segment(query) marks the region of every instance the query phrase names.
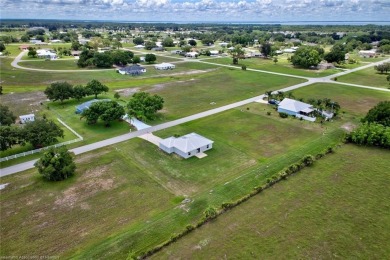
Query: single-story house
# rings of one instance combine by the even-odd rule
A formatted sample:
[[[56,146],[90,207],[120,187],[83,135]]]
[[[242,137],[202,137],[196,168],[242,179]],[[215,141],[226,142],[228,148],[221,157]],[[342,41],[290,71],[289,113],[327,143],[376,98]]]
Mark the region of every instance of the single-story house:
[[[131,75],[133,76],[140,75],[146,72],[146,69],[143,67],[137,64],[135,64],[133,65],[121,68],[117,70],[118,72],[119,73],[123,75]]]
[[[21,50],[29,50],[27,49],[31,46],[27,45],[20,45],[19,48]]]
[[[31,39],[29,42],[34,44],[41,43],[43,42],[41,40]]]
[[[84,110],[88,109],[91,105],[92,104],[96,102],[101,101],[106,102],[111,100],[109,99],[94,99],[83,103],[78,106],[76,106],[76,110],[75,113],[77,114],[81,114]]]
[[[178,138],[174,137],[171,137],[161,140],[159,144],[159,148],[168,153],[168,154],[175,153],[182,157],[186,159],[196,155],[203,152],[212,149],[213,141],[195,133],[191,133]]]
[[[74,56],[80,56],[80,55],[82,51],[71,51],[71,55]]]
[[[305,119],[306,120],[314,122],[316,118],[312,116],[312,112],[315,110],[312,105],[299,101],[288,98],[284,98],[278,105],[278,107],[277,111],[280,113],[285,113],[296,117]]]
[[[296,49],[290,48],[285,48],[287,49],[283,49],[283,53],[293,53],[297,50]]]
[[[200,55],[196,52],[187,52],[185,55],[185,57],[194,58],[198,57]]]
[[[227,47],[228,43],[224,42],[222,42],[218,44],[222,47]]]
[[[172,49],[171,54],[179,54],[183,51],[181,50],[173,50]]]
[[[162,64],[157,64],[155,65],[155,69],[162,70],[174,69],[175,67],[175,65],[170,63],[160,63]]]
[[[164,51],[164,47],[160,46],[158,46],[151,49],[153,51]]]
[[[58,58],[57,54],[53,50],[45,49],[39,49],[36,51],[37,53],[38,58],[43,58],[53,60]]]
[[[50,40],[51,43],[61,43],[62,41],[58,39],[53,39],[55,40]]]
[[[142,49],[146,46],[142,45],[135,45],[137,46],[133,46],[138,49]]]
[[[210,50],[210,55],[214,55],[212,56],[217,55],[219,54],[219,51],[217,50]]]
[[[35,121],[35,115],[33,114],[26,114],[28,115],[23,115],[19,116],[20,122],[21,124],[25,124],[26,123]]]
[[[376,53],[376,51],[374,50],[363,50],[359,51],[359,56],[363,57],[364,58],[370,58],[375,57]]]

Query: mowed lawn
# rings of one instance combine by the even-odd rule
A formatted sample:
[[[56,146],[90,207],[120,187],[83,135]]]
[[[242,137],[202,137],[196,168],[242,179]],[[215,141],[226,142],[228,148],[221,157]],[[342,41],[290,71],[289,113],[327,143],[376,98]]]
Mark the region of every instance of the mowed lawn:
[[[278,62],[275,64],[272,59],[255,58],[245,59],[240,59],[239,64],[234,66],[240,67],[245,64],[248,67],[246,68],[263,70],[273,72],[282,73],[299,76],[306,77],[322,77],[330,75],[341,71],[337,69],[319,70],[313,70],[296,68],[290,64],[287,60],[287,55],[283,55],[278,57]],[[206,59],[203,61],[214,63],[228,65],[232,65],[232,58],[216,58],[214,59]]]
[[[341,107],[341,114],[343,117],[343,111],[350,115],[360,117],[364,116],[371,108],[381,101],[390,100],[390,92],[380,91],[349,86],[334,84],[318,83],[301,88],[293,91],[294,96],[298,98],[302,98],[305,100],[312,98],[318,99],[329,98],[339,103]]]
[[[297,174],[256,196],[174,243],[152,257],[152,259],[309,259],[353,258],[358,259],[389,259],[390,221],[389,211],[390,207],[389,173],[386,169],[390,169],[389,150],[343,145],[340,149]]]
[[[385,74],[381,74],[377,72],[374,68],[370,68],[362,70],[361,70],[339,77],[338,76],[338,81],[343,82],[356,84],[383,88],[389,88],[390,86],[389,82],[386,78],[389,74],[383,73]]]
[[[7,187],[0,191],[1,221],[1,241],[0,256],[6,256],[18,255],[23,256],[43,255],[52,256],[62,256],[70,250],[82,250],[89,245],[111,236],[135,223],[147,221],[151,215],[172,207],[173,195],[152,179],[130,158],[114,147],[108,147],[98,151],[80,156],[76,159],[77,171],[74,177],[65,181],[49,183],[43,180],[35,169],[15,175],[1,178],[1,184],[10,183]]]
[[[138,254],[166,240],[174,233],[184,229],[186,225],[196,223],[202,216],[202,212],[210,205],[218,207],[224,202],[232,201],[250,192],[254,186],[265,183],[266,179],[307,154],[315,154],[325,149],[328,145],[337,143],[343,132],[334,127],[324,136],[324,129],[319,125],[292,119],[281,119],[276,113],[266,116],[265,105],[253,104],[189,123],[165,131],[155,132],[157,136],[165,137],[174,134],[182,134],[196,132],[215,141],[213,149],[207,152],[208,156],[202,159],[194,158],[186,160],[160,151],[158,147],[144,140],[136,139],[79,156],[77,161],[78,168],[76,177],[61,183],[50,183],[42,181],[34,170],[1,179],[1,183],[11,183],[6,188],[0,191],[1,217],[4,227],[1,231],[2,242],[1,255],[25,255],[40,254],[68,257],[76,256],[82,259],[103,258],[124,258],[133,253]],[[189,204],[180,203],[186,195],[191,199]]]

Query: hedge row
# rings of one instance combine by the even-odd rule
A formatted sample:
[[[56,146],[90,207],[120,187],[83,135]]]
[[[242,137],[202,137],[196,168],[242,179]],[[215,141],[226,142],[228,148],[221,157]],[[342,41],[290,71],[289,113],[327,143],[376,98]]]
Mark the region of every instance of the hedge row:
[[[271,187],[275,184],[282,180],[286,180],[289,176],[298,172],[304,168],[313,164],[317,160],[323,157],[327,154],[335,152],[333,147],[329,147],[324,151],[314,156],[310,155],[305,156],[297,163],[291,165],[272,177],[267,179],[265,184],[261,186],[257,186],[249,193],[237,200],[233,202],[226,202],[221,204],[221,208],[217,209],[213,207],[209,207],[205,210],[202,218],[194,225],[189,224],[183,231],[177,234],[173,234],[170,239],[141,254],[137,257],[131,256],[128,258],[135,259],[144,259],[163,249],[165,247],[176,241],[187,234],[219,216],[220,215],[246,201],[252,197],[260,193],[264,190]]]

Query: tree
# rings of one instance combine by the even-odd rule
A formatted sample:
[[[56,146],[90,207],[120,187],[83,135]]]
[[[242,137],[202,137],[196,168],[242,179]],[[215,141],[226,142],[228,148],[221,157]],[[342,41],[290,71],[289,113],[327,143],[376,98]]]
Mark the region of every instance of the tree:
[[[381,73],[381,74],[386,73],[390,70],[390,63],[386,62],[388,63],[385,63],[374,66],[375,70],[376,70]]]
[[[172,38],[168,37],[167,37],[163,40],[162,45],[162,46],[167,47],[174,47],[174,43]]]
[[[71,47],[72,50],[77,51],[80,49],[81,49],[82,45],[77,41],[73,41]]]
[[[235,46],[233,50],[230,51],[232,52],[230,52],[233,58],[233,64],[238,64],[238,59],[242,59],[244,55],[245,52],[244,51],[241,45],[239,44]]]
[[[125,111],[123,107],[119,105],[116,101],[99,101],[101,102],[96,102],[92,104],[89,108],[83,111],[82,116],[86,118],[88,124],[96,124],[99,118],[103,121],[104,121],[106,126],[108,127],[111,121],[118,120],[122,118],[125,114]]]
[[[37,52],[34,48],[30,47],[27,49],[29,50],[27,55],[30,57],[34,58],[37,57]]]
[[[64,100],[69,99],[73,97],[73,87],[70,83],[66,82],[55,82],[46,88],[44,92],[48,98],[49,99],[53,101],[55,101],[60,100],[62,104]]]
[[[0,52],[4,52],[2,51],[6,50],[5,44],[2,42],[0,42]]]
[[[198,43],[194,40],[192,39],[188,41],[188,44],[192,46],[196,46],[197,44]]]
[[[4,151],[12,147],[12,146],[21,142],[23,142],[22,139],[21,130],[20,128],[15,126],[1,125],[0,128],[0,151]]]
[[[156,43],[153,41],[148,41],[146,42],[145,43],[145,49],[147,50],[151,50],[153,48],[157,47]]]
[[[152,54],[146,54],[145,57],[145,61],[149,63],[153,63],[152,62],[156,61],[156,55]]]
[[[270,91],[266,91],[265,94],[267,97],[267,101],[271,101],[269,100],[273,98],[273,96],[272,92],[274,91],[270,90]]]
[[[118,40],[114,40],[112,41],[112,45],[114,48],[118,48],[116,49],[122,48],[122,43]]]
[[[38,170],[38,171],[46,180],[53,181],[59,181],[64,180],[74,175],[76,168],[73,158],[69,152],[63,145],[62,147],[58,148],[50,148],[46,151],[45,151],[43,155],[34,165]]]
[[[381,124],[387,127],[390,127],[390,101],[383,101],[379,103],[375,106],[375,107],[369,110],[367,114],[362,120],[364,122]]]
[[[87,95],[87,92],[84,86],[80,85],[77,85],[73,87],[73,98],[77,99],[75,100],[79,100],[81,99]]]
[[[108,68],[112,67],[113,63],[114,63],[112,58],[110,54],[111,53],[105,53],[107,52],[102,53],[96,52],[94,55],[93,62],[96,67],[101,68]]]
[[[51,120],[39,119],[35,119],[35,121],[30,122],[26,123],[25,127],[23,129],[23,135],[25,140],[30,143],[36,148],[38,148],[50,145],[58,141],[57,138],[64,138],[63,130]]]
[[[123,66],[127,64],[132,62],[132,59],[134,56],[133,52],[129,51],[116,50],[116,51],[111,52],[111,56],[114,64],[117,65]]]
[[[114,97],[116,100],[120,100],[118,99],[122,96],[118,93],[120,92],[115,92]]]
[[[15,120],[16,120],[16,116],[11,112],[7,106],[0,104],[0,125],[5,125],[10,126],[8,125],[14,124]]]
[[[274,57],[273,60],[273,61],[276,66],[277,61],[278,63],[278,58],[276,57]]]
[[[140,61],[141,61],[139,56],[134,56],[132,59],[132,63],[135,64],[140,63]]]
[[[347,138],[348,141],[361,145],[377,146],[385,148],[390,148],[390,127],[381,124],[375,123],[370,123],[366,122],[361,125],[350,133]]]
[[[137,37],[133,39],[133,43],[137,45],[140,45],[144,44],[144,41],[142,37]]]
[[[298,66],[304,68],[309,68],[313,66],[317,66],[321,61],[321,57],[319,52],[314,47],[308,46],[301,46],[295,53],[291,58],[291,61],[294,66]]]
[[[163,98],[157,95],[152,96],[148,93],[144,92],[136,92],[132,97],[128,103],[127,108],[128,106],[128,113],[129,115],[137,118],[142,120],[145,119],[152,119],[154,118],[157,111],[162,109],[163,108],[164,100]]]
[[[270,57],[270,55],[272,51],[272,45],[269,43],[266,43],[262,44],[261,48],[261,52],[264,57],[267,58],[269,55]]]
[[[100,82],[96,80],[91,80],[91,81],[87,83],[86,88],[88,92],[94,95],[96,100],[98,94],[100,94],[104,92],[108,92],[109,88],[105,85],[104,85]]]
[[[94,50],[90,50],[86,49],[82,51],[79,57],[77,64],[79,67],[83,67],[92,66],[93,64],[95,51]]]

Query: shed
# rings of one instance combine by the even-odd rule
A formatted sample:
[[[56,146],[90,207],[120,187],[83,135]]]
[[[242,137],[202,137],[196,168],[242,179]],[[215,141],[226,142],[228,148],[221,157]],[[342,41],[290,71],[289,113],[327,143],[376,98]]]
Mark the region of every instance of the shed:
[[[159,148],[168,153],[168,154],[175,153],[182,157],[186,159],[195,156],[204,152],[211,149],[214,142],[202,136],[195,133],[191,133],[178,138],[174,137],[170,137],[162,140],[159,144]]]
[[[23,115],[19,116],[20,122],[21,124],[25,124],[26,123],[35,121],[35,115],[33,114],[26,114],[28,115]]]
[[[159,70],[163,70],[174,69],[175,67],[175,65],[170,63],[160,63],[162,64],[157,64],[155,65],[155,69]]]

